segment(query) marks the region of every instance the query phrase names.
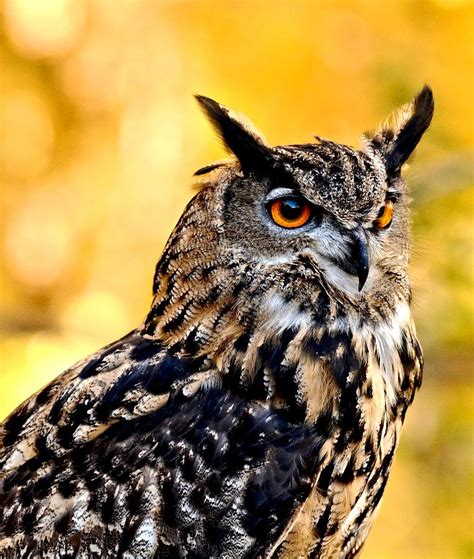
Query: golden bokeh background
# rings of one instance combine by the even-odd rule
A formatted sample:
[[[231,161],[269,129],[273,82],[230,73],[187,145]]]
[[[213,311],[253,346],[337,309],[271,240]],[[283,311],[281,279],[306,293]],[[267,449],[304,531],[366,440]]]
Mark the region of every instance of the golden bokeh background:
[[[436,104],[435,118],[408,173],[414,197],[414,249],[412,269],[417,323],[426,356],[425,382],[410,413],[380,515],[364,552],[367,559],[473,558],[473,339],[473,127],[473,2],[460,0],[386,1],[325,1],[3,0],[0,5],[1,122],[0,153],[2,200],[0,417],[5,417],[16,405],[75,361],[131,329],[141,321],[149,306],[154,265],[169,234],[192,193],[191,176],[195,169],[222,157],[222,151],[191,96],[202,92],[250,116],[273,144],[307,142],[313,133],[357,146],[361,131],[372,128],[394,108],[410,99],[427,81],[434,89]]]

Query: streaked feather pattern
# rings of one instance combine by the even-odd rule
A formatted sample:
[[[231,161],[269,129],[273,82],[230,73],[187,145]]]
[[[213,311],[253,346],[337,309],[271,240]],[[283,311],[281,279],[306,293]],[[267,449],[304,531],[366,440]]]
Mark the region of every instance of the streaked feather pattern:
[[[365,153],[324,140],[317,144],[271,148],[235,116],[211,100],[199,99],[239,161],[217,167],[212,178],[190,202],[174,231],[156,268],[152,308],[142,326],[72,367],[14,411],[0,428],[0,557],[316,557],[355,557],[365,541],[389,475],[405,414],[421,382],[422,356],[409,310],[411,295],[406,269],[408,259],[406,187],[398,174],[387,175],[377,138]],[[265,193],[284,184],[325,211],[323,221],[299,234],[276,231],[265,215]],[[372,224],[386,196],[396,191],[399,209],[390,232],[374,232]],[[363,289],[358,290],[354,230],[363,233],[372,265]],[[413,111],[427,108],[426,101],[415,103]],[[411,124],[409,114],[400,126]]]

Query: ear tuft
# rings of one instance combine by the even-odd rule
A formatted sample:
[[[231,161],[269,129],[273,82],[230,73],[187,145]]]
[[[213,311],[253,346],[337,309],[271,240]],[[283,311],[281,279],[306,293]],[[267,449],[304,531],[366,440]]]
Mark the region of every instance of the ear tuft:
[[[241,117],[229,109],[210,98],[200,95],[196,95],[195,98],[206,115],[223,142],[225,147],[231,151],[238,158],[243,170],[254,170],[266,162],[270,159],[271,149],[266,142],[263,136],[258,132],[250,121],[245,117]]]
[[[399,174],[403,165],[415,149],[431,122],[434,109],[434,101],[432,91],[426,84],[412,102],[404,106],[383,125],[379,131],[372,135],[366,135],[366,138],[374,149],[382,153],[388,175],[393,176]]]

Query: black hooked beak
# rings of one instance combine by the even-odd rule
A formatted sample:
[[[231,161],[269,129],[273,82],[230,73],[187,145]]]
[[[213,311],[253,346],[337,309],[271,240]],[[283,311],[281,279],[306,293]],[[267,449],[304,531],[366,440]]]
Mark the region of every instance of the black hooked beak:
[[[361,291],[365,284],[369,273],[369,258],[368,253],[367,240],[364,231],[356,229],[352,231],[352,240],[353,240],[350,257],[349,268],[351,272],[359,278],[358,290]]]

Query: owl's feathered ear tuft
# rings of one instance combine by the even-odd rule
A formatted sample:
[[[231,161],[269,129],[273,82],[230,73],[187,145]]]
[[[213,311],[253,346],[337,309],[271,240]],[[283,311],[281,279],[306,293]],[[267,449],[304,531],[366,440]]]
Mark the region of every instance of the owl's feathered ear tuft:
[[[382,127],[374,134],[367,134],[365,138],[373,149],[382,153],[387,171],[388,176],[395,176],[399,174],[403,165],[415,149],[431,122],[434,109],[433,93],[429,86],[425,86],[412,102],[402,107],[384,123]]]
[[[223,142],[225,147],[233,153],[238,159],[243,171],[256,171],[271,160],[271,148],[263,137],[246,117],[238,115],[230,109],[207,97],[199,95],[194,95],[197,101]]]

